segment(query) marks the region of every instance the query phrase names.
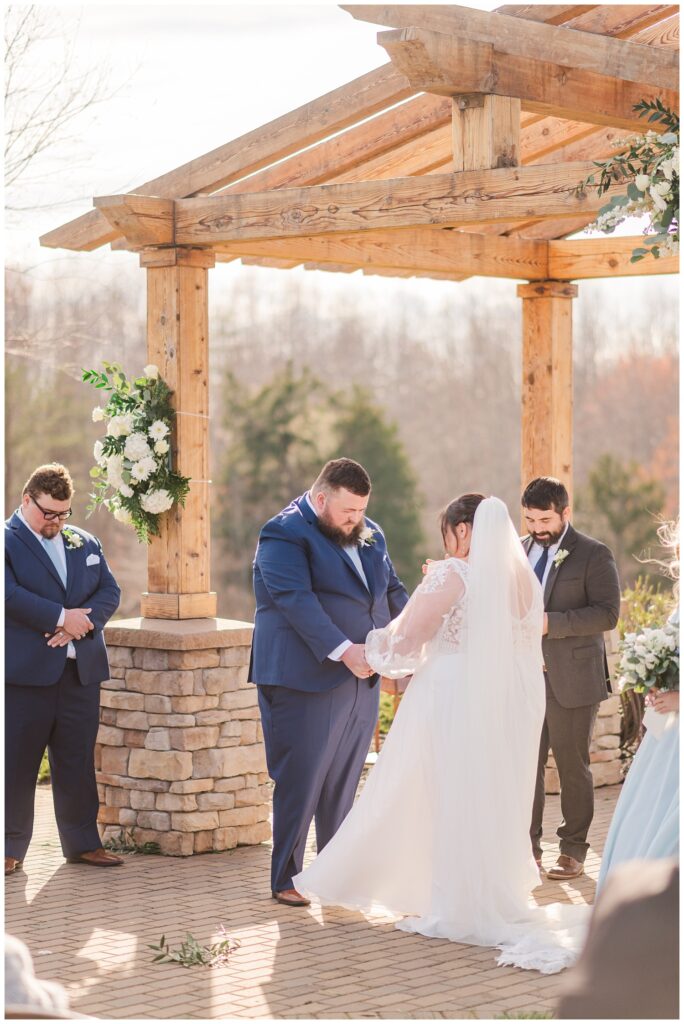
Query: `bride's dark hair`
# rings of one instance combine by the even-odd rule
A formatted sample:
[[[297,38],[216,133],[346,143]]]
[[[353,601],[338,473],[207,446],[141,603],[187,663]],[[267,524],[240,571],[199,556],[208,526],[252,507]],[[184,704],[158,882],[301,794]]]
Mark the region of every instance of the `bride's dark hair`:
[[[477,507],[485,499],[485,495],[478,493],[466,493],[451,501],[441,513],[440,526],[443,539],[446,540],[446,533],[448,529],[454,530],[458,524],[463,523],[472,525]]]

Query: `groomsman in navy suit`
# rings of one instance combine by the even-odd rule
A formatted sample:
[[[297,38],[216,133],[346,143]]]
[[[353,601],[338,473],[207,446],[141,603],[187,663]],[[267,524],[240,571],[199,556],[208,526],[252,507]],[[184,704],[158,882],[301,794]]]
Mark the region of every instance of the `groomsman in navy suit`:
[[[103,849],[96,822],[99,804],[94,767],[94,747],[98,730],[100,682],[110,676],[102,629],[119,606],[120,590],[107,565],[99,541],[82,529],[62,527],[70,515],[73,486],[68,470],[57,462],[36,468],[24,487],[21,505],[7,522],[5,531],[6,665],[5,725],[6,731],[5,875],[20,868],[32,837],[36,781],[43,753],[48,748],[56,818],[63,852],[69,862],[102,867],[118,866],[124,862]]]
[[[347,457],[327,462],[310,491],[298,498],[265,525],[261,531],[254,563],[256,609],[250,677],[257,685],[269,774],[275,783],[273,798],[273,846],[271,888],[274,899],[289,906],[306,906],[309,902],[292,887],[292,876],[301,871],[309,825],[314,817],[318,851],[331,839],[350,810],[376,724],[379,699],[378,678],[367,665],[363,646],[369,630],[386,625],[405,605],[409,596],[392,567],[381,528],[365,516],[372,483],[364,468]]]

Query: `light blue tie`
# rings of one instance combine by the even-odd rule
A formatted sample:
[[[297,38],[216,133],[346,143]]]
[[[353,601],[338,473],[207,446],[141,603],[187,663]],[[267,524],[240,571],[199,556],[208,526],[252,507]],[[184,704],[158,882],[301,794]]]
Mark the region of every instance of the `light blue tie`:
[[[58,573],[63,585],[66,590],[67,582],[66,566],[62,562],[56,549],[54,543],[46,538],[42,538],[42,544],[54,565]]]

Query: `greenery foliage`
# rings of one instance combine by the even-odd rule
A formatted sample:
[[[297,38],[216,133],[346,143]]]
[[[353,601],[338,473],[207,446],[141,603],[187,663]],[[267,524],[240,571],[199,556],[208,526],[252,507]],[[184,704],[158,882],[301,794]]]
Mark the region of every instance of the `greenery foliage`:
[[[83,370],[81,380],[108,394],[107,405],[93,409],[93,421],[108,420],[105,438],[95,442],[94,453],[96,464],[90,471],[94,489],[88,509],[91,514],[102,504],[120,521],[132,526],[141,542],[148,543],[152,535],[159,535],[159,516],[179,501],[182,505],[189,490],[189,479],[174,471],[169,440],[175,413],[170,401],[171,390],[159,376],[157,366],[147,366],[143,375],[130,382],[119,364],[104,362],[105,371]]]
[[[146,855],[155,855],[161,852],[159,844],[153,841],[149,841],[141,844],[136,841],[131,830],[122,829],[117,836],[110,838],[103,844],[105,849],[109,850],[116,853],[132,853]]]
[[[578,491],[576,505],[579,529],[586,528],[593,536],[597,536],[610,546],[615,556],[623,583],[632,581],[637,571],[638,560],[644,557],[651,545],[658,544],[657,533],[658,518],[664,509],[665,494],[662,484],[654,478],[647,476],[637,461],[623,461],[606,452],[598,458],[589,473],[586,485]]]
[[[232,939],[225,934],[225,929],[221,926],[222,933],[226,936],[218,942],[208,945],[202,945],[188,932],[185,939],[178,948],[172,950],[162,934],[158,945],[148,944],[148,948],[156,952],[151,962],[156,963],[170,962],[176,963],[185,968],[190,968],[194,966],[202,966],[215,967],[227,963],[230,955],[240,944],[238,940]]]
[[[627,185],[626,194],[614,196],[600,211],[594,228],[604,233],[612,233],[616,226],[633,216],[648,215],[649,223],[645,233],[644,245],[633,249],[631,262],[636,262],[651,254],[655,258],[679,251],[679,117],[656,98],[653,102],[641,101],[633,107],[640,117],[647,117],[649,123],[661,123],[667,130],[661,134],[649,129],[645,134],[632,136],[614,143],[621,148],[627,144],[626,151],[606,161],[593,161],[600,171],[598,189],[599,196],[608,192],[612,185]],[[592,173],[580,187],[580,191],[594,184],[596,175]]]

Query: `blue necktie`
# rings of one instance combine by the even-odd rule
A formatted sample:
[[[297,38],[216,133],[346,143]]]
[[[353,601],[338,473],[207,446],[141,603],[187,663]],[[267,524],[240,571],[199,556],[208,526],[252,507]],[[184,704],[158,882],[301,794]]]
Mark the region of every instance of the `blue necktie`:
[[[67,583],[66,568],[62,563],[59,557],[59,555],[52,541],[48,540],[47,538],[43,538],[42,543],[57,571],[64,587],[66,588]]]
[[[534,571],[541,585],[543,583],[543,579],[548,560],[549,551],[549,547],[544,547],[541,555],[534,567]]]

